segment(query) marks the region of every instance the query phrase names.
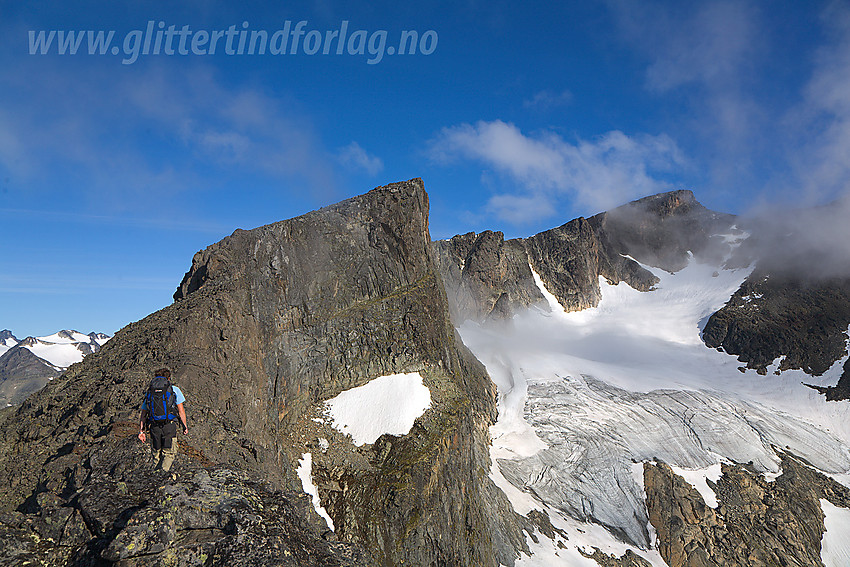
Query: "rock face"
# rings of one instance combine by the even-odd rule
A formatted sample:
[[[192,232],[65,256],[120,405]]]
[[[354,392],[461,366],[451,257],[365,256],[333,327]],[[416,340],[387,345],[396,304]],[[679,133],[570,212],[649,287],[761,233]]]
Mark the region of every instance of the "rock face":
[[[120,331],[99,352],[89,356],[14,410],[0,414],[0,499],[4,509],[37,512],[31,504],[47,493],[73,508],[87,490],[104,498],[110,483],[125,482],[149,466],[139,457],[140,443],[125,439],[138,415],[138,403],[154,369],[168,365],[186,396],[191,436],[180,439],[179,474],[196,480],[201,468],[236,470],[263,477],[276,490],[297,492],[302,488],[294,469],[304,453],[313,454],[313,480],[336,527],[336,537],[363,550],[369,565],[509,565],[525,541],[506,500],[489,479],[488,428],[495,420],[495,390],[484,369],[457,338],[449,319],[445,292],[431,252],[427,218],[428,200],[420,179],[375,189],[367,194],[303,216],[248,231],[240,230],[196,255],[176,294],[174,304]],[[431,392],[432,405],[404,437],[385,436],[361,448],[321,421],[322,402],[380,375],[419,371]],[[136,513],[156,516],[162,511],[130,499],[118,516],[129,518],[124,525],[106,513],[81,554],[113,561],[136,535],[121,536]],[[158,558],[163,561],[181,538],[168,535]],[[176,535],[183,520],[173,520]]]
[[[783,357],[778,370],[801,369],[812,375],[821,375],[846,353],[847,330],[850,323],[850,280],[838,279],[808,281],[792,275],[756,269],[727,304],[710,318],[703,332],[703,338],[708,346],[722,349],[761,373],[778,358]]]
[[[470,233],[433,244],[446,287],[453,319],[458,325],[467,319],[479,321],[511,317],[517,311],[536,304],[545,305],[544,298],[533,278],[532,269],[538,274],[547,291],[553,294],[567,311],[574,311],[596,306],[600,299],[599,276],[613,283],[624,282],[638,290],[648,291],[658,280],[634,260],[670,271],[678,270],[687,264],[689,251],[700,259],[711,260],[722,257],[730,251],[729,243],[715,235],[729,230],[734,220],[732,216],[712,212],[700,205],[690,191],[675,191],[642,199],[588,219],[579,218],[558,227],[524,239],[505,240],[501,232]]]
[[[785,454],[782,458],[782,475],[772,482],[740,465],[722,465],[723,475],[716,484],[710,485],[717,495],[719,504],[717,509],[708,507],[698,492],[664,464],[645,464],[644,477],[650,521],[657,531],[659,552],[670,567],[702,567],[732,565],[745,565],[754,567],[780,565],[822,565],[820,553],[824,525],[820,499],[825,499],[837,506],[850,507],[850,490],[810,468],[793,456]]]
[[[0,407],[19,404],[30,395],[43,387],[51,379],[59,375],[60,371],[50,365],[22,346],[15,346],[4,353],[0,358]]]
[[[546,301],[534,278],[533,269],[547,290],[568,310],[573,311],[595,306],[600,299],[599,276],[603,276],[613,282],[626,281],[638,289],[647,290],[656,282],[655,277],[632,260],[613,254],[600,242],[599,235],[587,219],[580,218],[526,239],[505,240],[501,232],[470,233],[433,243],[449,298],[453,321],[459,324],[468,319],[479,321],[508,318],[518,311],[533,305],[546,306]]]
[[[490,318],[500,319],[511,316],[515,309],[545,302],[544,297],[536,285],[529,264],[528,254],[522,241],[517,239],[505,241],[503,233],[486,231],[480,234],[472,233],[455,236],[451,240],[434,242],[433,247],[445,285],[453,320],[458,323],[468,319],[481,321]]]

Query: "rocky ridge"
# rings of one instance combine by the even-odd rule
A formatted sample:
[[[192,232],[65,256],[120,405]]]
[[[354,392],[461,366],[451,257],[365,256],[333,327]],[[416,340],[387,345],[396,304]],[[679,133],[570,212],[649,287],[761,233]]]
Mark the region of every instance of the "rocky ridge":
[[[88,492],[108,499],[106,488],[131,479],[147,470],[140,444],[129,437],[141,394],[155,368],[169,365],[186,395],[191,435],[182,439],[176,467],[180,480],[196,478],[200,469],[238,471],[264,479],[276,490],[292,493],[302,491],[295,469],[303,453],[313,454],[313,480],[336,528],[335,537],[362,550],[369,565],[432,564],[459,565],[510,565],[524,544],[522,521],[489,479],[488,428],[495,419],[495,390],[485,370],[460,342],[449,319],[445,292],[430,249],[427,195],[419,179],[390,185],[297,218],[248,231],[240,230],[196,255],[170,306],[121,330],[99,352],[85,358],[17,408],[0,413],[0,499],[5,510],[38,515],[38,500],[58,498],[56,508],[82,510],[80,497]],[[361,448],[320,420],[323,401],[381,375],[418,371],[431,391],[432,405],[404,437],[385,436]],[[106,526],[74,552],[79,561],[113,561],[118,555],[130,519],[159,513],[150,500],[129,499],[119,514],[94,512],[85,523]],[[177,535],[145,557],[163,562],[182,540]],[[322,440],[329,440],[329,451],[321,451]],[[319,517],[309,508],[304,515]]]
[[[727,254],[731,251],[727,242],[715,235],[731,229],[735,217],[710,211],[697,202],[692,192],[681,190],[648,197],[586,219],[582,217],[527,238],[505,240],[502,232],[469,233],[433,243],[435,253],[446,287],[453,320],[458,325],[468,318],[477,321],[508,318],[518,311],[533,305],[545,305],[544,298],[536,284],[532,270],[537,274],[547,290],[554,295],[567,311],[576,311],[596,306],[600,299],[599,276],[615,284],[623,281],[638,290],[648,291],[658,280],[634,260],[673,272],[687,264],[690,252],[705,262]]]

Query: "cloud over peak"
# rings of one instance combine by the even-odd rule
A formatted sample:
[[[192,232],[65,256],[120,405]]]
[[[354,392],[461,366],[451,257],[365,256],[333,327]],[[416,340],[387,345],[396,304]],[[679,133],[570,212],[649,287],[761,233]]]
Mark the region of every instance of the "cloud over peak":
[[[482,164],[505,177],[515,186],[517,190],[492,196],[486,206],[487,211],[501,219],[514,224],[523,224],[547,218],[556,213],[562,201],[569,201],[587,214],[618,205],[636,197],[667,190],[671,187],[664,178],[664,174],[683,168],[685,160],[675,141],[665,135],[640,135],[631,137],[620,131],[611,131],[593,140],[576,139],[573,143],[552,132],[543,132],[533,135],[525,135],[516,125],[499,120],[446,127],[429,143],[429,154],[437,163],[450,164],[462,159]]]

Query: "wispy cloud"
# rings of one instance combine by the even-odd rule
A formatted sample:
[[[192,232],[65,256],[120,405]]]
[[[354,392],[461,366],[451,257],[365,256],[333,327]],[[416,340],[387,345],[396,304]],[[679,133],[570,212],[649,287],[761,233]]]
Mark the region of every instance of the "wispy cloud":
[[[260,176],[268,183],[310,191],[323,199],[335,189],[334,157],[323,148],[310,122],[293,101],[274,98],[253,87],[227,85],[214,72],[202,67],[174,70],[156,66],[119,75],[99,67],[64,68],[57,65],[48,72],[34,74],[24,82],[14,70],[0,79],[0,165],[19,187],[66,185],[76,191],[81,199],[111,210],[158,210],[185,193],[202,194],[221,183],[222,173],[232,178]]]
[[[548,110],[557,107],[569,105],[573,99],[572,93],[568,90],[564,90],[560,92],[555,92],[547,89],[537,92],[530,98],[523,101],[523,107],[531,109]]]
[[[812,75],[804,90],[803,102],[790,113],[790,123],[796,139],[803,140],[802,147],[794,147],[792,157],[800,187],[808,201],[816,202],[838,195],[850,196],[850,9],[846,4],[832,3],[823,13],[822,20],[829,39],[817,52]]]
[[[384,167],[383,161],[378,157],[370,154],[356,142],[352,142],[338,151],[337,156],[340,163],[348,168],[360,169],[373,176],[381,172]]]
[[[260,173],[288,181],[299,180],[305,181],[309,189],[322,193],[332,192],[334,181],[331,164],[332,156],[323,149],[311,123],[297,112],[288,110],[287,106],[298,107],[294,102],[275,99],[257,90],[224,86],[209,70],[199,68],[184,74],[176,88],[174,75],[163,71],[153,72],[142,83],[136,82],[123,84],[124,95],[150,120],[154,120],[166,135],[179,138],[197,159],[214,165],[221,164],[243,168],[248,173]]]
[[[720,0],[677,6],[650,1],[622,0],[609,0],[607,3],[626,40],[650,57],[646,73],[647,86],[652,90],[665,91],[689,84],[699,84],[711,88],[727,86],[740,80],[741,76],[750,66],[761,42],[756,11],[749,2]]]
[[[543,219],[557,212],[559,201],[567,199],[588,213],[618,205],[635,197],[666,190],[671,187],[664,179],[664,174],[682,168],[686,162],[675,142],[667,136],[642,135],[630,137],[619,131],[612,131],[594,140],[577,140],[571,143],[554,133],[544,132],[534,136],[525,135],[516,125],[497,120],[490,122],[480,121],[475,124],[465,124],[443,129],[429,144],[430,155],[436,162],[449,163],[462,159],[477,161],[506,176],[519,187],[517,191],[492,197],[486,208],[499,218],[514,223],[525,223]]]
[[[696,3],[663,3],[651,0],[606,0],[621,40],[645,59],[645,86],[648,91],[669,101],[681,109],[680,113],[671,113],[678,118],[663,126],[704,156],[704,168],[710,172],[710,183],[728,186],[751,182],[751,171],[764,147],[770,146],[772,139],[769,129],[771,120],[763,103],[765,97],[762,70],[769,56],[766,26],[758,6],[751,1],[713,0]]]

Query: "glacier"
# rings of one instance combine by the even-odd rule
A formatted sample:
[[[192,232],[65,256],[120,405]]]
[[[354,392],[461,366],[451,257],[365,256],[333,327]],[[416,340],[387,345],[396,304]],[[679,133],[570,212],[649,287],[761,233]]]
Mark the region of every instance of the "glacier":
[[[601,278],[602,299],[596,308],[566,313],[536,276],[549,306],[533,307],[503,323],[465,321],[458,329],[464,342],[485,365],[499,390],[499,421],[491,428],[493,469],[490,476],[505,491],[518,513],[536,508],[547,512],[554,525],[570,534],[570,545],[557,547],[542,537],[528,543],[536,555],[523,558],[517,565],[596,565],[576,550],[595,547],[620,554],[629,547],[655,565],[665,565],[653,547],[653,535],[643,500],[642,463],[661,460],[671,465],[702,493],[709,504],[714,503],[706,479],[716,479],[721,461],[750,462],[770,480],[780,474],[775,449],[787,449],[839,480],[850,478],[850,405],[831,403],[801,382],[827,386],[837,383],[845,357],[820,378],[797,371],[770,372],[766,377],[742,368],[734,357],[705,346],[700,334],[709,316],[725,304],[750,273],[750,269],[729,270],[692,259],[686,268],[674,273],[643,265],[661,280],[651,292],[639,292],[622,283],[614,286]]]

